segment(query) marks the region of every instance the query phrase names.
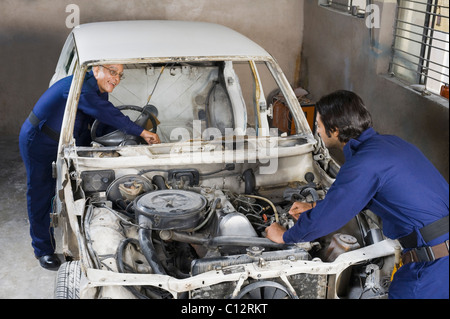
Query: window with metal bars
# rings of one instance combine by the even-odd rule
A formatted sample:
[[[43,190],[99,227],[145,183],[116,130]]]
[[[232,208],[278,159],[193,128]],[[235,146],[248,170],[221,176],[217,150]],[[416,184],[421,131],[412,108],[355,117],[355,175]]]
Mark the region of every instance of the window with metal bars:
[[[397,0],[398,5],[394,32],[393,53],[389,72],[398,78],[406,81],[411,84],[418,84],[421,89],[434,93],[440,94],[442,88],[446,86],[448,91],[449,75],[449,0]]]
[[[332,9],[350,14],[354,16],[363,17],[365,16],[365,11],[367,2],[371,0],[318,0],[319,6],[327,7]]]

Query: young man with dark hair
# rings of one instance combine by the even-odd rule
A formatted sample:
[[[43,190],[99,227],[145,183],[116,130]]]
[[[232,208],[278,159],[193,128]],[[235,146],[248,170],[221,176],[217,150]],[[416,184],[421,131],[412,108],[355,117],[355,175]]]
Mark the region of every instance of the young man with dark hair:
[[[403,265],[395,274],[389,290],[389,298],[449,298],[448,216],[449,212],[449,184],[417,148],[395,136],[378,134],[372,127],[372,120],[360,97],[352,92],[340,90],[323,97],[316,103],[317,115],[317,131],[328,148],[337,147],[344,151],[345,161],[324,200],[316,202],[313,209],[310,204],[298,202],[294,203],[289,212],[298,222],[288,230],[275,223],[266,229],[267,238],[279,243],[291,243],[311,241],[331,233],[342,227],[362,210],[368,208],[383,219],[383,232],[389,238],[398,239],[404,248],[402,257]]]

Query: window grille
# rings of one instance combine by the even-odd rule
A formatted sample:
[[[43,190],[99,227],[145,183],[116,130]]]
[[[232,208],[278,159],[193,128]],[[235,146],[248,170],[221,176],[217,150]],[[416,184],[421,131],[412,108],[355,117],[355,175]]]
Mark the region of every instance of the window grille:
[[[366,5],[368,0],[318,0],[319,5],[330,8],[335,9],[333,10],[344,12],[353,15],[353,16],[364,17],[365,13]]]
[[[448,85],[449,81],[449,0],[397,0],[397,12],[395,24],[393,48],[393,53],[390,65],[390,73],[412,84],[418,84],[428,91],[439,94],[442,85]]]

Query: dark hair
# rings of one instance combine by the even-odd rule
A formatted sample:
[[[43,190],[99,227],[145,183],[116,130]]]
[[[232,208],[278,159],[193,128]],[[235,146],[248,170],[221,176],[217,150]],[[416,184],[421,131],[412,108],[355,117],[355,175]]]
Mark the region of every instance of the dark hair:
[[[361,98],[353,92],[342,90],[337,91],[322,97],[316,104],[316,109],[320,116],[327,136],[330,137],[330,132],[334,132],[338,129],[339,133],[338,139],[341,142],[347,143],[350,139],[358,137],[365,130],[372,126],[372,119]]]

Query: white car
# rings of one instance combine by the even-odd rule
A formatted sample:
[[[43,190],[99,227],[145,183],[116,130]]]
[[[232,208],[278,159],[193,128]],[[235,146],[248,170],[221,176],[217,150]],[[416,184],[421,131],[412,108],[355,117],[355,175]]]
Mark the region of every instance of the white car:
[[[302,298],[386,298],[394,263],[396,242],[383,237],[378,218],[369,211],[364,211],[342,229],[316,241],[285,245],[277,244],[264,237],[264,229],[275,221],[288,228],[295,224],[287,212],[294,201],[313,202],[324,198],[339,169],[318,136],[313,133],[294,92],[274,58],[256,43],[226,27],[210,23],[171,21],[123,21],[85,24],[73,29],[62,51],[52,83],[66,76],[74,75],[64,116],[55,170],[57,184],[53,226],[62,229],[64,262],[58,271],[55,298],[185,298],[194,299],[251,298],[255,299]],[[160,136],[162,144],[149,145],[118,130],[97,137],[98,122],[92,126],[92,144],[88,147],[76,147],[73,134],[78,99],[85,75],[94,65],[123,64],[125,77],[109,97],[113,104],[142,126],[151,129]],[[281,126],[279,118],[284,116],[290,129]]]

